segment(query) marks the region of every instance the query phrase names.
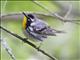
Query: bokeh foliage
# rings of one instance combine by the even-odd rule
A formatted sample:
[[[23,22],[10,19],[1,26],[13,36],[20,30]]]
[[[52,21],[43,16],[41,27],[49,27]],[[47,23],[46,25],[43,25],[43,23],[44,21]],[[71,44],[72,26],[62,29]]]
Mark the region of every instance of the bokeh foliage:
[[[79,55],[80,55],[79,49],[80,50],[79,46],[80,44],[79,45],[80,40],[79,35],[80,34],[79,29],[80,31],[80,26],[73,23],[64,23],[53,17],[40,15],[38,16],[45,21],[52,27],[59,30],[63,30],[67,33],[57,35],[57,36],[50,37],[48,38],[44,41],[42,46],[40,47],[50,54],[54,56],[60,60],[78,60],[80,59]],[[10,47],[11,47],[14,54],[17,60],[29,60],[29,58],[33,57],[31,56],[36,56],[36,58],[41,59],[43,58],[47,58],[44,60],[48,60],[50,59],[45,56],[41,54],[40,57],[40,58],[39,57],[39,56],[37,56],[39,54],[38,51],[36,51],[30,46],[26,44],[14,37],[4,31],[0,31],[2,32],[2,37],[5,38]],[[14,13],[15,12],[17,13],[25,11],[26,12],[42,12],[48,14],[50,13],[48,12],[37,5],[31,1],[10,1],[4,2],[6,1],[2,1],[1,8],[2,12],[1,10],[2,14]],[[4,19],[1,21],[1,25],[11,31],[23,37],[25,37],[22,30],[22,21],[21,17],[18,16],[16,19],[17,20],[11,19]],[[60,9],[60,8],[55,2],[49,1],[40,1],[40,3],[47,7],[53,12],[59,11]],[[11,60],[10,56],[7,53],[1,45],[1,60]],[[35,43],[38,47],[39,45],[39,43],[37,42],[32,42]],[[6,2],[6,6],[5,4]]]

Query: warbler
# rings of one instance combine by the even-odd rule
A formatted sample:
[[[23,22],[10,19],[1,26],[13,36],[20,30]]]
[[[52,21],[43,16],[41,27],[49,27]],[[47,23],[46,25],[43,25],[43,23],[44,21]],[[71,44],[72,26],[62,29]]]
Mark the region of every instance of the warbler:
[[[38,17],[33,14],[27,14],[23,12],[24,17],[23,20],[22,25],[24,32],[27,37],[32,39],[36,41],[42,41],[49,36],[56,36],[56,33],[62,33],[64,31],[59,31],[52,28],[48,25],[49,24],[44,21],[38,18],[36,18]]]

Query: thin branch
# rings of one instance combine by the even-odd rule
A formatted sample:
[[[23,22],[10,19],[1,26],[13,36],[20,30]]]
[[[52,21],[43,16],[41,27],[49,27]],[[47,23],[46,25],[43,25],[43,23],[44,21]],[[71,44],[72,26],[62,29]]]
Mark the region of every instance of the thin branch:
[[[51,15],[56,17],[62,21],[63,21],[63,17],[62,17],[56,13],[54,13],[51,11],[46,7],[37,1],[33,1],[33,2],[42,8],[49,12]]]
[[[24,39],[24,38],[18,35],[13,33],[6,29],[0,26],[0,28],[10,34],[24,42],[31,46],[40,52],[47,56],[53,60],[58,60],[53,56],[54,57],[51,56],[47,53],[41,49],[36,46],[36,45],[29,41],[27,40],[29,39]]]
[[[16,59],[13,53],[12,54],[12,50],[7,43],[6,40],[1,37],[0,40],[2,45],[10,56],[13,60],[17,60]]]
[[[1,11],[1,12],[5,12],[5,8],[7,3],[7,0],[5,0],[5,1],[1,1],[1,4],[2,6],[2,3],[3,2],[4,2],[4,3],[3,7],[1,6]]]
[[[15,13],[2,14],[4,15],[0,16],[0,20],[2,17],[2,19],[7,18],[7,19],[12,18],[16,18],[16,16],[23,16],[21,11],[21,13],[13,12]],[[26,12],[26,14],[30,14],[29,13],[37,15],[41,15],[53,17],[57,18],[62,20],[64,18],[60,16],[61,15],[55,14],[55,16],[50,15],[52,14],[48,14],[41,12]],[[67,22],[68,21],[69,22],[74,21],[75,22],[79,22],[80,20],[75,19],[77,20],[74,19],[72,20],[73,19],[68,19],[64,20]],[[58,17],[55,17],[56,16]]]
[[[68,10],[64,16],[64,20],[67,19],[72,10],[72,5],[70,5]]]
[[[60,21],[65,22],[71,22],[76,24],[80,24],[72,20],[70,21],[66,19],[64,21],[64,17],[61,17],[59,14],[55,13],[54,13],[51,11],[46,7],[37,1],[32,0],[34,1],[32,2],[36,4],[47,11],[53,16],[54,16],[60,20]],[[69,12],[70,13],[72,8],[70,7],[66,15],[65,14],[65,19],[68,14],[69,16]],[[75,20],[78,21],[80,20]]]

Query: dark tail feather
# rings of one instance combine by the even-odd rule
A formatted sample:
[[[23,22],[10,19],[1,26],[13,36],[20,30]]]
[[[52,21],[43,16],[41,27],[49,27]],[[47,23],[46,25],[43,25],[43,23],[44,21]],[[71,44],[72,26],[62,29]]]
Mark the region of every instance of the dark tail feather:
[[[64,31],[60,31],[58,30],[52,29],[54,33],[66,33]]]
[[[63,31],[56,31],[56,33],[66,33]]]
[[[45,35],[52,36],[56,36],[56,34],[54,33],[49,33],[47,34],[43,34]]]

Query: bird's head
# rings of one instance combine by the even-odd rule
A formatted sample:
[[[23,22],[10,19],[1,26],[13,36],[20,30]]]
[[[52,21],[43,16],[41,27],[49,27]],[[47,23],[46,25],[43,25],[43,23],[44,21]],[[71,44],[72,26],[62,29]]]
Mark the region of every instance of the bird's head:
[[[29,25],[30,27],[30,25],[34,20],[34,15],[30,14],[27,14],[23,12],[24,18],[23,19],[23,23],[22,24],[24,29],[26,29]]]

